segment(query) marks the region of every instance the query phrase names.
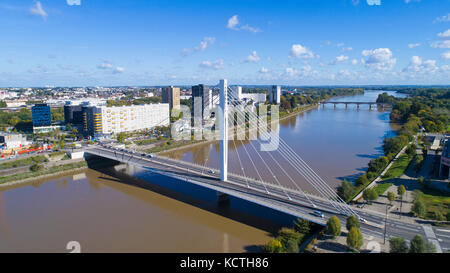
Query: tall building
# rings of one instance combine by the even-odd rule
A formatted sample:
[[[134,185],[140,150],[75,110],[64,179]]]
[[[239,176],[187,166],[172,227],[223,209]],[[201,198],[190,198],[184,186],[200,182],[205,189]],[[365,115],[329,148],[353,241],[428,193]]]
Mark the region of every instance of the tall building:
[[[447,138],[445,141],[444,146],[441,157],[440,166],[439,172],[440,176],[445,178],[450,179],[450,138]]]
[[[201,115],[202,119],[204,119],[208,117],[210,106],[211,101],[210,100],[210,95],[209,88],[202,84],[198,84],[200,85],[192,86],[192,101],[194,116],[197,111],[202,114]],[[199,98],[199,103],[196,103],[196,99],[194,98]]]
[[[234,87],[230,87],[232,91],[231,93],[232,97],[237,98],[235,99],[241,100],[242,94],[242,87],[240,86],[232,86]]]
[[[180,88],[176,88],[172,86],[170,86],[166,88],[163,88],[162,93],[162,103],[168,103],[171,110],[172,109],[180,109]]]
[[[156,126],[166,126],[170,125],[170,115],[169,104],[164,104],[155,104],[137,105],[116,107],[96,106],[87,106],[83,107],[83,116],[84,120],[83,129],[84,134],[95,137],[99,137],[118,133],[152,128]]]
[[[51,113],[50,106],[44,103],[40,103],[42,104],[35,104],[32,108],[32,119],[33,127],[46,126],[51,126]]]
[[[270,90],[269,97],[271,103],[273,103],[280,104],[281,96],[281,87],[277,85],[273,85]]]
[[[71,105],[67,103],[66,104],[64,107],[64,115],[65,123],[68,124],[68,123],[77,125],[83,123],[83,117],[82,106],[80,105]]]

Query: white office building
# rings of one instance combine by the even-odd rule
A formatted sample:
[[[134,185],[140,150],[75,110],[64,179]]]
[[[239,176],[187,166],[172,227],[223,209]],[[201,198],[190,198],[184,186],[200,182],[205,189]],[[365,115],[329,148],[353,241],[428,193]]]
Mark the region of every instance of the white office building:
[[[232,91],[231,94],[233,98],[238,98],[236,99],[241,100],[242,92],[242,87],[240,86],[232,86],[234,87],[230,87]]]

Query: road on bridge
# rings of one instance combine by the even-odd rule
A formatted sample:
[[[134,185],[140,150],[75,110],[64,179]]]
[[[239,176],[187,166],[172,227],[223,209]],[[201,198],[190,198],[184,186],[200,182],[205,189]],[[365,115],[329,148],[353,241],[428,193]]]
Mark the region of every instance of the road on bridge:
[[[183,181],[201,186],[274,209],[319,224],[324,225],[329,217],[336,215],[345,227],[346,216],[341,213],[326,199],[269,183],[265,183],[229,173],[228,182],[220,181],[218,171],[198,165],[182,161],[159,156],[152,156],[152,158],[136,153],[97,146],[91,146],[84,152],[111,159],[121,162],[137,166],[162,175],[173,177]],[[392,237],[402,237],[409,241],[417,234],[432,241],[445,251],[450,247],[450,230],[430,228],[425,229],[422,225],[403,222],[393,219],[387,219],[386,230],[387,240]],[[365,209],[352,209],[361,217],[365,219],[368,223],[361,223],[361,231],[367,236],[383,238],[384,232],[385,214]],[[313,213],[316,209],[324,213],[324,218],[317,217]]]

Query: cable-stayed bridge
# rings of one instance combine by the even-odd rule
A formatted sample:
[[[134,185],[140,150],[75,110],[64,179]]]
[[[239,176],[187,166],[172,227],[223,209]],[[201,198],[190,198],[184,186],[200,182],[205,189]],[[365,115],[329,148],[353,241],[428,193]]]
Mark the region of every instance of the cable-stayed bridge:
[[[250,109],[241,103],[238,97],[228,86],[226,80],[221,80],[219,84],[220,93],[219,100],[220,105],[215,112],[218,123],[219,144],[220,166],[216,169],[207,166],[207,162],[202,165],[187,162],[157,155],[149,156],[143,153],[108,147],[93,145],[86,149],[85,153],[140,167],[146,170],[213,190],[218,192],[219,201],[225,201],[229,195],[292,215],[324,226],[328,218],[334,215],[338,216],[343,224],[348,216],[353,215],[361,220],[361,229],[364,234],[377,237],[383,237],[385,231],[388,236],[398,236],[410,239],[417,234],[424,234],[422,226],[402,222],[390,219],[386,220],[384,214],[373,211],[354,208],[343,201],[331,187],[276,133],[277,118],[273,118],[276,107],[270,108],[271,118],[269,123],[265,114]],[[248,156],[248,165],[256,170],[257,177],[249,177],[242,161],[241,155],[235,153],[241,167],[241,174],[228,172],[228,146],[231,141],[243,144],[243,141],[249,141],[247,145],[257,153],[250,154],[245,145],[241,145]],[[262,145],[259,150],[255,145],[251,130],[257,130],[257,139],[270,140],[270,144]],[[302,178],[309,186],[313,188],[316,194],[309,193],[302,189],[298,176]],[[264,169],[272,179],[263,178],[259,169]],[[244,133],[239,133],[237,127],[244,127]]]

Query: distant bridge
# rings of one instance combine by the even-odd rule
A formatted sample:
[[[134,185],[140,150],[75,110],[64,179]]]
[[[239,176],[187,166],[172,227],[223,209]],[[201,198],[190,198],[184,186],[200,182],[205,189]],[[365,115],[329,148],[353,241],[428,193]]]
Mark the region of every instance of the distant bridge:
[[[357,105],[357,109],[361,108],[360,107],[360,105],[369,105],[369,109],[371,109],[373,105],[379,106],[382,108],[388,107],[392,107],[392,103],[384,102],[367,102],[349,101],[322,101],[319,103],[323,105],[324,108],[325,104],[333,104],[336,109],[336,107],[337,104],[344,104],[346,108],[347,108],[349,104],[352,104]]]

